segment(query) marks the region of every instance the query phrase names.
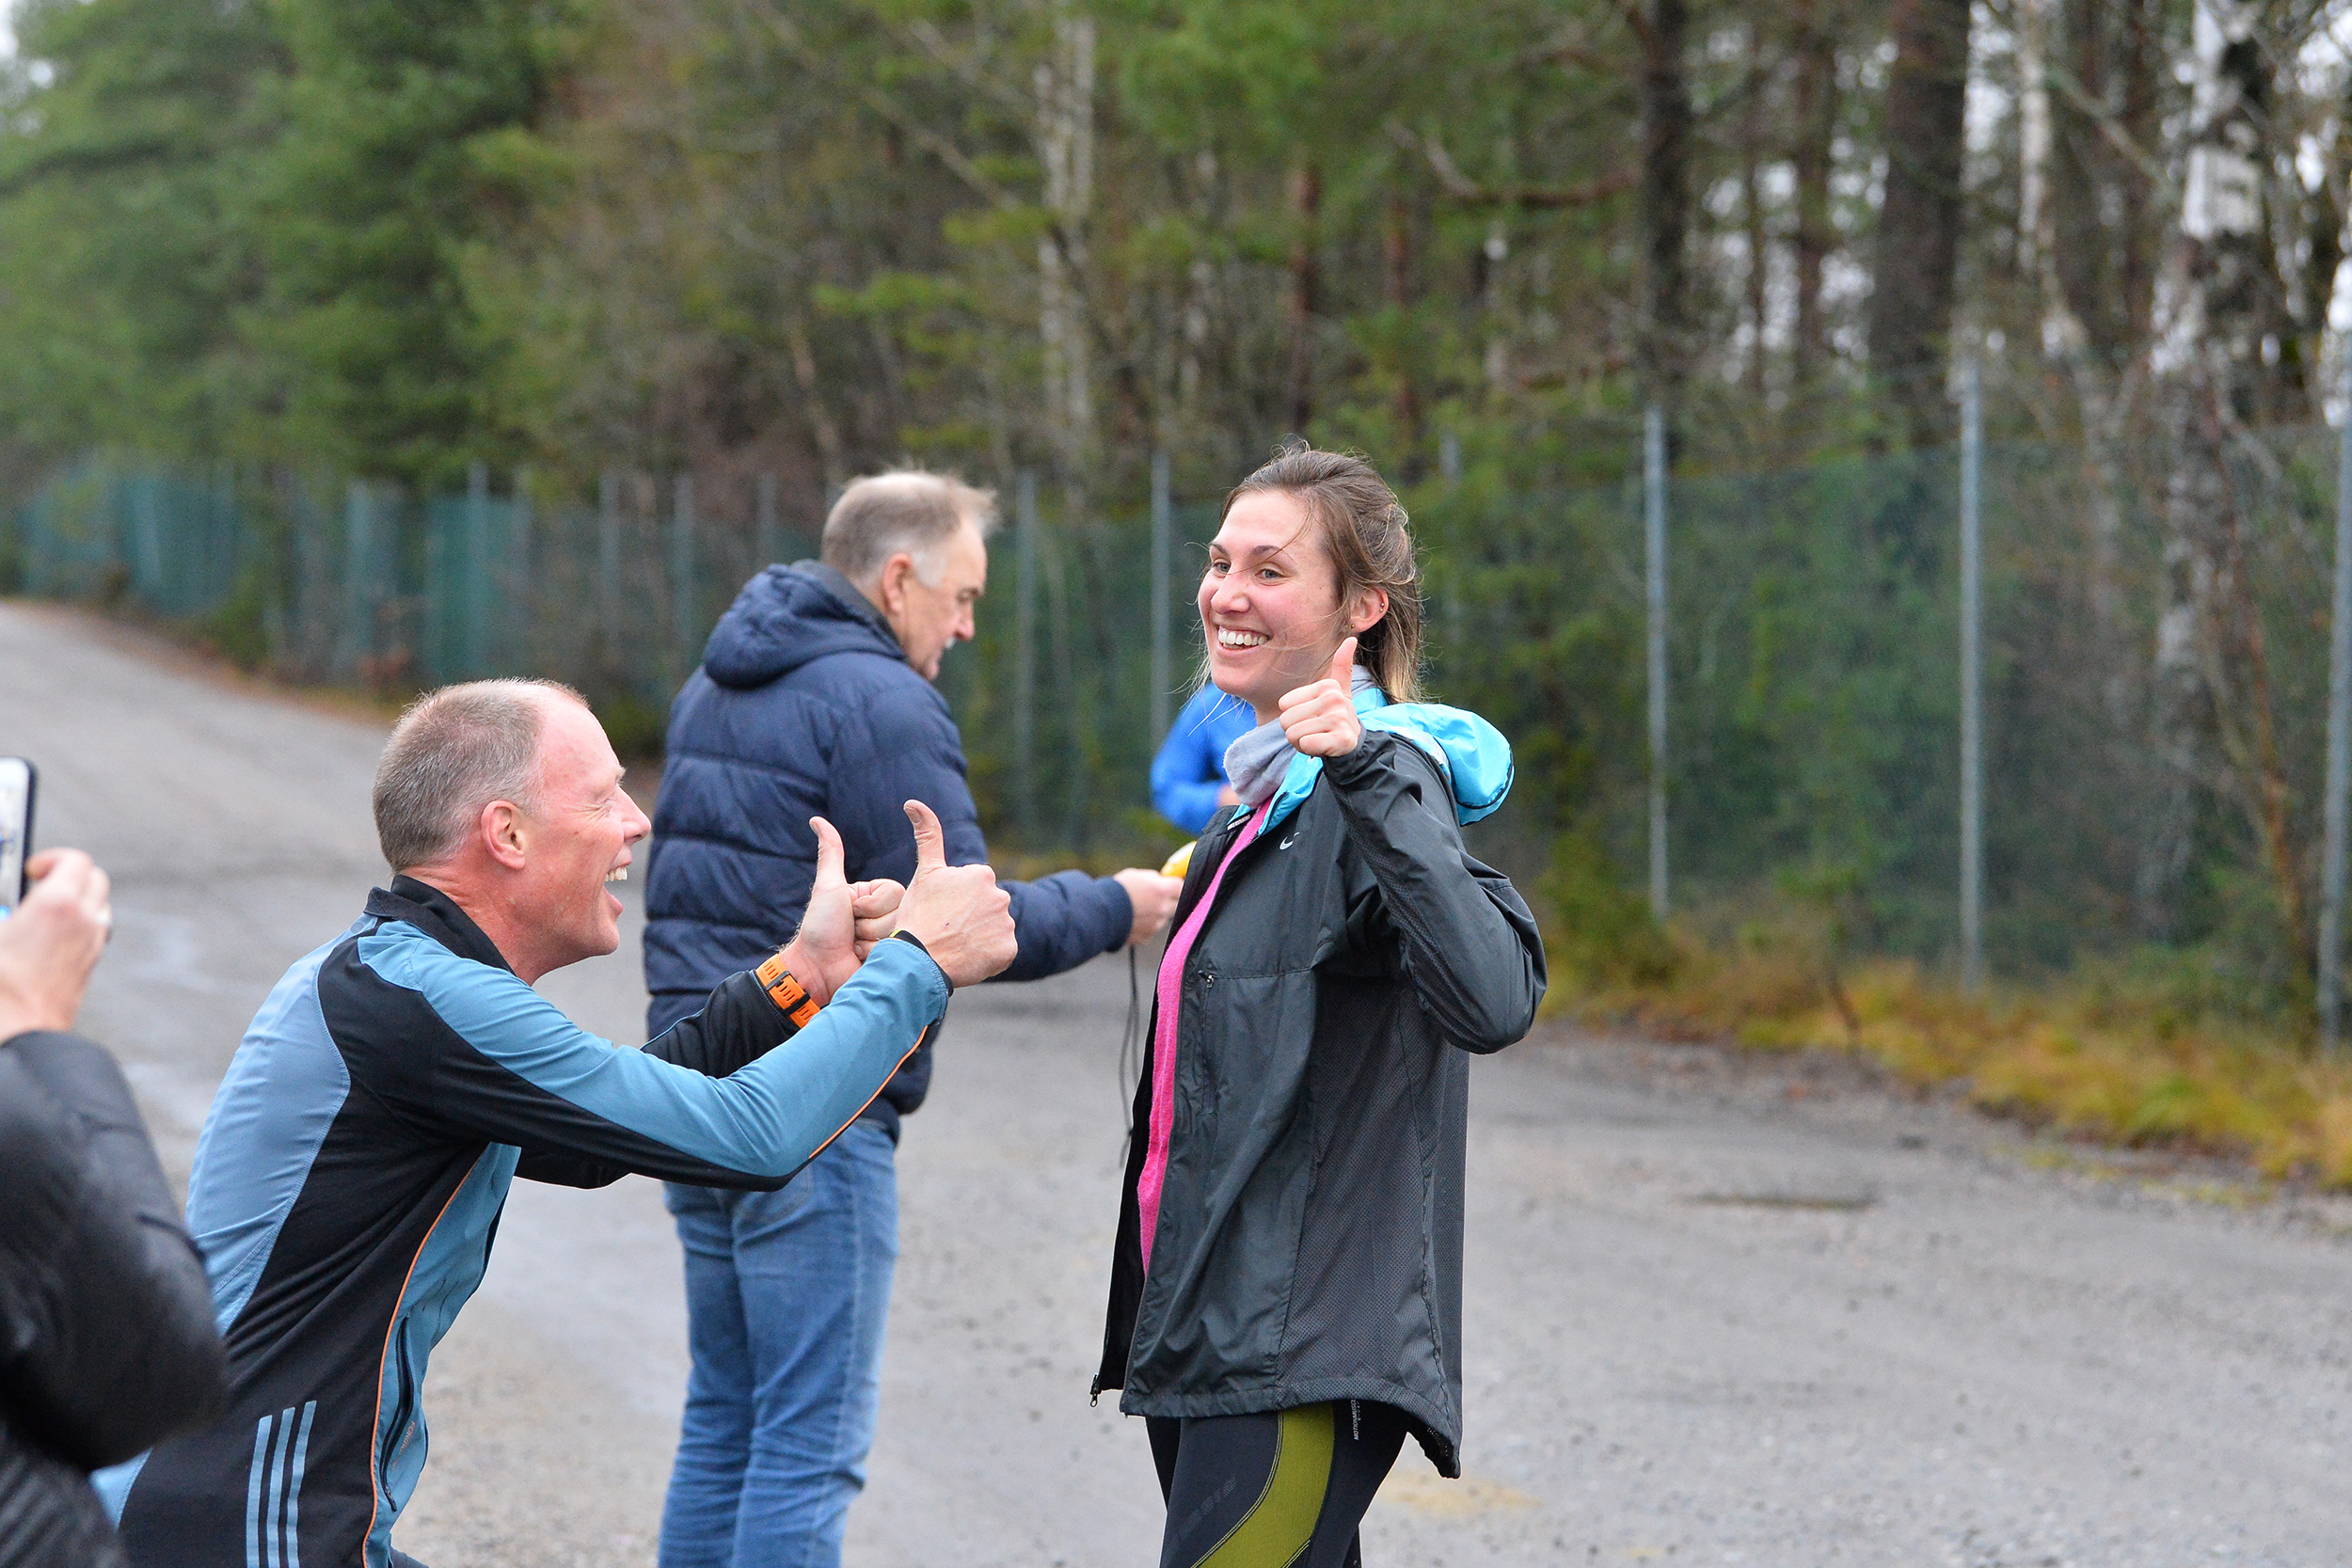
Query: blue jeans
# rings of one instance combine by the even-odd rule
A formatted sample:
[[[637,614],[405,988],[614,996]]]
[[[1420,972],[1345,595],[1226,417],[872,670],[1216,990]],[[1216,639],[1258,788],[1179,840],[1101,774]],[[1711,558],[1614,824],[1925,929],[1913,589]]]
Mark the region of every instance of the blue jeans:
[[[862,1488],[877,1415],[882,1341],[898,1245],[894,1146],[886,1131],[861,1119],[784,1189],[771,1194],[668,1185],[665,1196],[684,1248],[691,1361],[681,1436],[663,1513],[659,1557],[660,1568],[838,1568],[849,1504]]]

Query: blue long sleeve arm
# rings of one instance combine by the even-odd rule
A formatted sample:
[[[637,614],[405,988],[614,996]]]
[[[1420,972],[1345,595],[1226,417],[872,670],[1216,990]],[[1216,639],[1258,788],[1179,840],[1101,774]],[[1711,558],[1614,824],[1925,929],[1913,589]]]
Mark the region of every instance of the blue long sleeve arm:
[[[1150,782],[1155,809],[1177,828],[1198,836],[1218,810],[1218,798],[1229,782],[1224,768],[1224,753],[1234,738],[1253,725],[1255,718],[1233,698],[1206,686],[1192,696],[1176,718],[1152,765]]]
[[[883,942],[809,1024],[791,1036],[780,1011],[768,1026],[779,1042],[725,1077],[714,1077],[650,1052],[619,1048],[580,1028],[510,973],[458,958],[409,927],[390,926],[360,942],[360,958],[389,982],[417,991],[455,1037],[433,1053],[424,1087],[435,1120],[474,1136],[703,1184],[773,1187],[787,1180],[856,1117],[944,1013],[949,990],[945,976],[918,944]],[[723,984],[712,1002],[745,1008],[768,1005],[754,976],[739,975]],[[676,1027],[701,1028],[708,1009]]]

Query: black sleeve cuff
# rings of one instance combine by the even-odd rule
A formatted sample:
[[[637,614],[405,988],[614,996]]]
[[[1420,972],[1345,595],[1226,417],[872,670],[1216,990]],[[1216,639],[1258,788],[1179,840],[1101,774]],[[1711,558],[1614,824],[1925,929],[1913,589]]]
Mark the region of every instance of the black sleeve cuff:
[[[892,933],[886,940],[900,941],[914,946],[927,957],[930,958],[928,947],[911,932],[902,928]],[[943,966],[940,973],[951,994],[956,988],[954,982],[946,974]],[[937,967],[937,960],[933,958],[932,962]]]
[[[1361,731],[1357,746],[1345,754],[1325,758],[1325,771],[1336,787],[1344,787],[1359,783],[1382,765],[1378,751],[1382,743],[1397,741],[1398,737],[1391,734],[1367,728]]]

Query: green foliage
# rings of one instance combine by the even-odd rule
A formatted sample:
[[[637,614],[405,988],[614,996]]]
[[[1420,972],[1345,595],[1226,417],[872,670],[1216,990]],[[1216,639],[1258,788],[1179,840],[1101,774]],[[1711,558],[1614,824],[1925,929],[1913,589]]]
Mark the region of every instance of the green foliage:
[[[1153,451],[1168,454],[1180,501],[1216,497],[1288,433],[1362,449],[1404,489],[1423,556],[1434,694],[1485,713],[1518,747],[1515,803],[1476,835],[1480,853],[1543,884],[1581,985],[1657,983],[1673,964],[1619,876],[1646,851],[1635,352],[1644,304],[1639,84],[1669,67],[1691,87],[1694,372],[1674,410],[1670,776],[1677,908],[1767,903],[1837,1007],[1861,953],[1942,962],[1955,941],[1954,469],[1945,453],[1899,451],[1855,329],[1883,136],[1883,8],[1696,8],[1689,58],[1651,60],[1636,12],[1602,0],[26,0],[19,60],[0,69],[0,484],[26,492],[93,454],[404,480],[410,502],[456,488],[470,463],[533,468],[550,524],[611,475],[628,500],[631,582],[652,655],[607,630],[598,671],[632,690],[679,656],[655,476],[696,477],[707,603],[750,550],[752,477],[780,480],[782,527],[806,536],[840,483],[894,461],[956,467],[1010,496],[1024,471],[1040,480],[1033,781],[1014,777],[1009,571],[949,675],[984,807],[1039,847],[1132,835],[1146,686],[1141,517]],[[2129,452],[2083,449],[2084,413],[2052,392],[2131,364],[2133,327],[2092,322],[2105,361],[2080,375],[2019,356],[1994,424],[2018,436],[1990,469],[1990,941],[1996,969],[2064,971],[2135,947],[2134,836],[2161,784],[2146,762],[2147,658],[2172,571],[2156,517],[2171,454],[2145,430]],[[2323,530],[2333,463],[2247,434],[2232,580],[2251,606],[2211,658],[2186,873],[2168,935],[2192,1007],[2283,1020],[2307,1007],[2308,847],[2314,837]],[[489,636],[479,562],[423,546],[415,506],[378,544],[383,637],[384,682],[556,642]],[[2000,124],[1972,182],[1968,320],[2036,342],[2053,304],[2016,240],[2014,123]],[[280,657],[270,616],[321,592],[310,557],[273,534],[217,636],[247,657]],[[2058,159],[2047,185],[2098,210],[2119,292],[2164,215]],[[1818,134],[1823,289],[1805,344],[1784,288],[1808,262],[1783,175]],[[2271,300],[2281,348],[2258,420],[2291,425],[2318,312]],[[2341,168],[2279,189],[2286,232],[2331,233]],[[1794,69],[1826,64],[1827,114],[1797,125]],[[1978,57],[1996,119],[2016,64],[1999,44]],[[2156,86],[2135,133],[2161,139],[2173,88]],[[2105,500],[2122,515],[2100,547],[2077,546]],[[614,721],[650,748],[659,716],[620,709]],[[2282,77],[2281,127],[2318,102]],[[2173,7],[2147,43],[2175,48],[2187,12]],[[1836,867],[1837,886],[1781,880],[1788,867]],[[83,591],[76,554],[41,591]]]
[[[1661,986],[1672,979],[1680,957],[1640,896],[1626,885],[1622,872],[1591,834],[1571,832],[1558,835],[1552,842],[1549,866],[1533,890],[1540,902],[1554,1004],[1573,1004],[1597,992]]]
[[[665,710],[631,693],[614,692],[596,699],[592,705],[617,755],[628,762],[658,761],[664,753],[667,716]]]
[[[502,347],[467,294],[465,260],[549,177],[521,134],[541,111],[573,25],[561,5],[515,0],[353,5],[327,0],[44,0],[19,11],[22,59],[8,81],[0,151],[0,441],[52,458],[109,443],[165,456],[294,457],[409,478],[446,477],[500,443],[501,420],[486,394]]]
[[[133,445],[166,457],[230,451],[240,435],[248,369],[230,319],[260,289],[257,249],[242,203],[273,127],[257,90],[279,65],[264,11],[258,6],[198,0],[34,0],[15,11],[20,56],[0,69],[0,447],[53,458],[101,444]],[[45,85],[33,75],[33,60],[49,73]]]
[[[273,86],[284,128],[261,168],[252,206],[269,283],[245,331],[281,379],[274,388],[286,448],[354,467],[411,478],[450,478],[496,440],[496,420],[482,397],[498,347],[464,293],[461,261],[467,246],[487,236],[492,215],[518,208],[532,162],[516,132],[540,110],[557,19],[528,0],[284,0],[273,11],[290,55],[290,71]]]

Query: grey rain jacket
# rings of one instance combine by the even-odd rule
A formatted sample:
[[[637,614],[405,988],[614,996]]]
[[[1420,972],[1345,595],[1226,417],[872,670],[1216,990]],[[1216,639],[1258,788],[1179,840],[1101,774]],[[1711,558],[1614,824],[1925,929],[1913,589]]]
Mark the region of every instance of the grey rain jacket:
[[[1404,1410],[1438,1471],[1458,1477],[1461,1427],[1460,1290],[1468,1058],[1516,1043],[1531,1027],[1547,978],[1535,921],[1509,880],[1465,852],[1446,779],[1415,739],[1368,727],[1357,750],[1327,763],[1293,816],[1274,821],[1237,859],[1182,973],[1173,1125],[1151,1269],[1145,1277],[1136,1191],[1147,1149],[1153,1073],[1149,1053],[1136,1092],[1098,1392],[1120,1387],[1126,1414],[1186,1418],[1263,1412],[1344,1398],[1382,1402]],[[1195,849],[1175,922],[1182,927],[1247,817],[1238,808],[1216,821]]]
[[[11,1568],[108,1568],[124,1557],[88,1475],[215,1415],[226,1397],[225,1355],[202,1267],[118,1065],[103,1049],[73,1035],[29,1031],[0,1044],[0,1561]]]

